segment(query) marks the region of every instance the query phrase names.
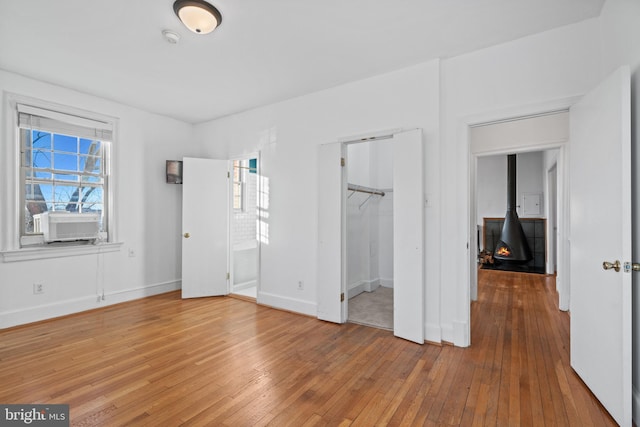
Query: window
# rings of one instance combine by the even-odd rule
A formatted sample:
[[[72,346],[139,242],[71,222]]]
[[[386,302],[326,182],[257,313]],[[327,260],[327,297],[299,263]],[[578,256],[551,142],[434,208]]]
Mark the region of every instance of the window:
[[[246,209],[246,189],[247,173],[257,173],[257,159],[253,159],[237,160],[233,160],[233,210],[244,212]]]
[[[113,138],[112,123],[63,113],[23,104],[17,104],[20,151],[20,238],[21,246],[25,246],[42,243],[42,236],[34,227],[34,215],[49,211],[86,212],[99,214],[101,236],[106,239],[108,235],[108,213],[109,149]]]
[[[245,207],[244,197],[245,189],[245,169],[243,165],[244,161],[238,160],[233,160],[233,207],[234,211],[244,211]]]

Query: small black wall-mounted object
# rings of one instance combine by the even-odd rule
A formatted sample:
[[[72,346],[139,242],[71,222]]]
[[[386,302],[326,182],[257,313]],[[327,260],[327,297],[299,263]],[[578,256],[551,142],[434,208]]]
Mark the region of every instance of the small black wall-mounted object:
[[[183,184],[183,162],[178,160],[166,160],[166,182],[172,184]]]

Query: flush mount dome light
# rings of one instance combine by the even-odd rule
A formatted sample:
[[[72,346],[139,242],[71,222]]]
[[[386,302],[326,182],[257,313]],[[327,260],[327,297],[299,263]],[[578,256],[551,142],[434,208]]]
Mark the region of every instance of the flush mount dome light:
[[[173,6],[174,11],[179,18],[188,29],[197,34],[206,34],[211,32],[222,22],[222,17],[220,13],[215,7],[203,0],[176,0]]]

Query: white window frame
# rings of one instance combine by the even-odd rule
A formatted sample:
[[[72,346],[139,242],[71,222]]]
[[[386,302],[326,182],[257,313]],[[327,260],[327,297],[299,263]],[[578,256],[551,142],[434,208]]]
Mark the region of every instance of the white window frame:
[[[0,234],[0,252],[5,262],[56,257],[90,253],[101,253],[119,250],[121,243],[117,243],[114,205],[115,183],[113,179],[113,169],[112,160],[115,156],[118,118],[109,116],[16,94],[6,93],[3,102],[4,131],[1,137],[4,143],[0,144],[0,177],[4,182],[0,187]],[[43,235],[33,235],[23,236],[22,222],[24,206],[24,187],[22,178],[19,115],[18,110],[19,106],[28,106],[27,110],[33,111],[48,112],[51,118],[63,121],[70,120],[72,125],[83,126],[94,124],[112,133],[104,159],[105,173],[108,177],[103,190],[104,214],[104,225],[106,231],[94,245],[72,243],[49,245],[45,244]]]
[[[247,201],[246,188],[246,175],[248,170],[246,165],[247,161],[243,159],[232,160],[232,185],[233,195],[232,200],[234,204],[233,204],[232,208],[235,213],[244,213],[246,210]],[[240,189],[240,208],[235,207],[235,196],[236,184],[238,184]],[[236,166],[235,165],[236,161],[238,164],[238,171],[239,181],[233,180],[235,173]]]

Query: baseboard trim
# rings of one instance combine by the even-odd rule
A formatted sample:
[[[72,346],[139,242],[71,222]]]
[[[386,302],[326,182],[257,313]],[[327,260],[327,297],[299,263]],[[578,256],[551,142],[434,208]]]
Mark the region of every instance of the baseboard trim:
[[[451,324],[444,324],[440,326],[441,340],[442,341],[453,342],[453,338],[454,334],[453,329],[453,325]]]
[[[440,326],[436,324],[430,324],[428,323],[425,328],[425,341],[432,343],[442,343],[442,331]]]
[[[453,324],[453,338],[452,342],[453,342],[455,346],[462,347],[468,347],[470,344],[468,330],[468,325],[466,322],[454,321]]]
[[[376,290],[381,284],[381,279],[377,278],[372,280],[363,280],[353,283],[348,286],[348,293],[347,297],[350,299],[358,295],[363,292],[371,292]]]
[[[233,285],[233,290],[236,291],[250,288],[258,286],[257,285],[257,280],[252,280],[244,282],[243,282],[236,284]]]
[[[393,288],[393,279],[381,278],[379,280],[381,286],[389,288]]]
[[[304,300],[287,297],[285,297],[267,292],[259,291],[257,295],[257,304],[264,305],[283,310],[306,315],[313,317],[317,317],[317,304]]]
[[[26,324],[91,310],[145,297],[169,292],[181,289],[181,280],[175,280],[155,284],[111,292],[104,294],[104,300],[101,296],[93,295],[46,304],[14,310],[6,311],[0,313],[0,329],[3,329]]]

